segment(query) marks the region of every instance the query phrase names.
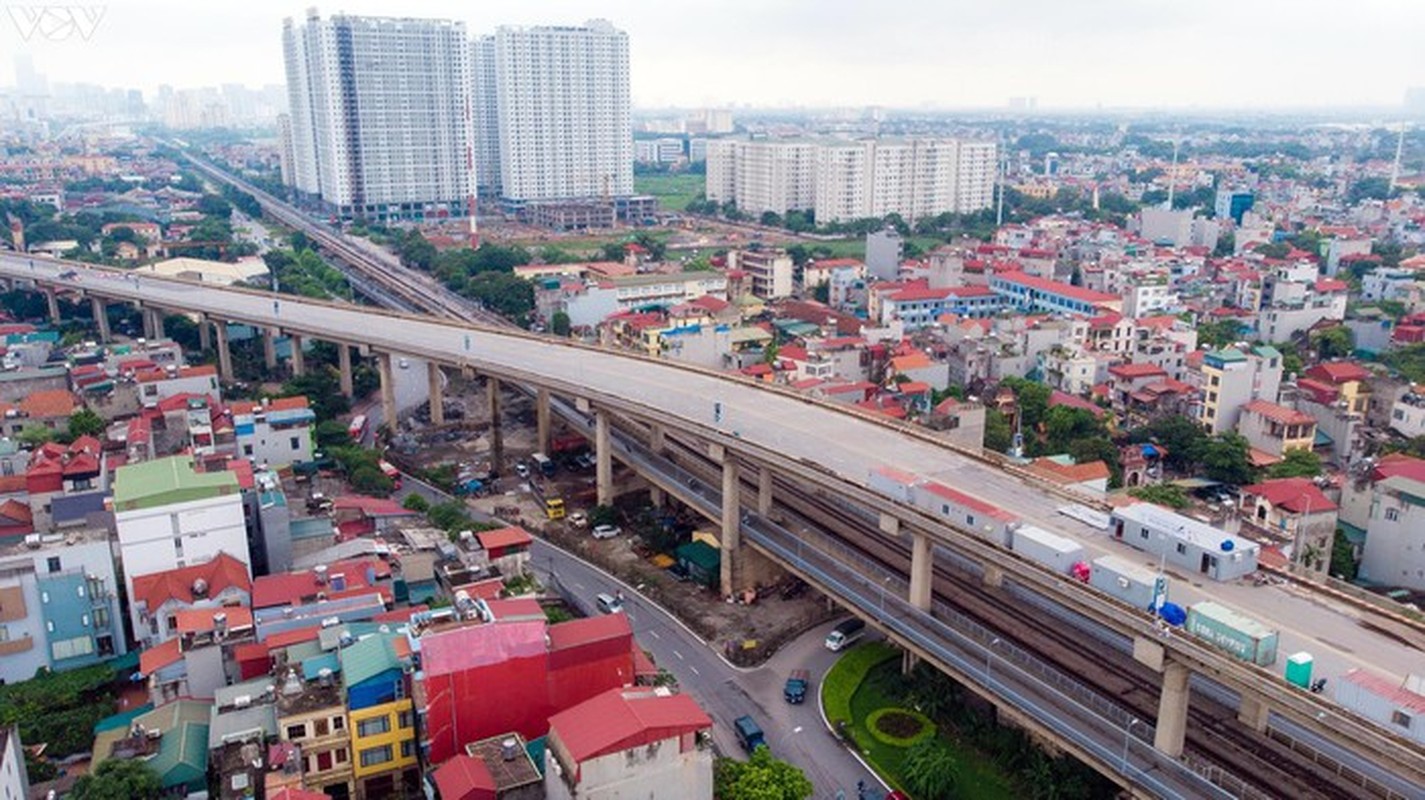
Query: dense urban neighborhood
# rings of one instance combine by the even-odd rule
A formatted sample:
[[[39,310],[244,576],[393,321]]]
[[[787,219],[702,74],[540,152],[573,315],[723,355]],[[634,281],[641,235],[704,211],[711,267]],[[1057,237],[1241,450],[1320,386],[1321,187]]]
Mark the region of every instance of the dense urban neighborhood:
[[[308,13],[268,26],[281,44],[286,85],[136,90],[51,81],[23,54],[0,98],[0,788],[6,799],[210,797],[282,800],[608,798],[1419,797],[1425,786],[1425,158],[1425,89],[1389,113],[1040,113],[1030,97],[996,110],[633,108],[628,34],[611,22],[469,29],[464,21]]]

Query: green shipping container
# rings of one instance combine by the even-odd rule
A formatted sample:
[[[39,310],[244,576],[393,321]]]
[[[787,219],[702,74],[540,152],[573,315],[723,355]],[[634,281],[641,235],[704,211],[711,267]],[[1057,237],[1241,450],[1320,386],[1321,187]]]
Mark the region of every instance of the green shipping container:
[[[1240,659],[1262,666],[1271,666],[1277,659],[1278,632],[1268,628],[1257,621],[1223,605],[1210,601],[1203,601],[1194,605],[1189,609],[1185,627],[1188,633],[1213,645]]]
[[[1300,652],[1290,656],[1286,661],[1285,677],[1288,682],[1304,689],[1309,689],[1311,681],[1313,658],[1308,652]]]

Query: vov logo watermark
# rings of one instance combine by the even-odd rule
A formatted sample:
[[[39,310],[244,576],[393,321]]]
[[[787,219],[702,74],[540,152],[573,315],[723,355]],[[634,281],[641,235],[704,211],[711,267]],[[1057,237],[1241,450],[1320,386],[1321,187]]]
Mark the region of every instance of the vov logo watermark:
[[[6,11],[24,41],[65,41],[80,40],[87,41],[91,38],[107,11],[107,6],[54,5],[42,4],[38,5],[5,5]]]

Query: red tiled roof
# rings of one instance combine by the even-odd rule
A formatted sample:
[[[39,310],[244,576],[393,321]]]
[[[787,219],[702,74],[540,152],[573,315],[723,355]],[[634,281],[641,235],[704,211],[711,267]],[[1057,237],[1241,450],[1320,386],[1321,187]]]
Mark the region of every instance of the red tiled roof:
[[[1372,471],[1371,477],[1373,481],[1379,481],[1390,477],[1401,476],[1425,483],[1425,460],[1400,453],[1394,453],[1382,457]]]
[[[33,520],[32,511],[29,505],[14,499],[6,499],[0,506],[0,518],[11,521],[16,524],[24,525],[31,524]]]
[[[1425,695],[1408,690],[1400,683],[1365,671],[1359,668],[1351,668],[1342,676],[1342,680],[1348,681],[1375,695],[1380,696],[1393,705],[1419,713],[1425,713]]]
[[[315,597],[319,593],[324,593],[328,599],[365,595],[376,591],[374,582],[368,581],[368,570],[372,570],[377,581],[390,576],[390,566],[379,558],[345,560],[328,565],[326,583],[318,583],[316,571],[309,570],[261,576],[252,583],[252,608],[259,609],[291,604],[301,604],[305,598]],[[333,588],[333,578],[341,574],[346,587],[340,590]],[[382,590],[383,597],[389,594],[389,590]]]
[[[608,614],[599,616],[572,620],[548,626],[547,635],[549,643],[548,648],[551,652],[580,646],[593,642],[632,636],[632,629],[625,614]]]
[[[270,650],[274,650],[303,642],[316,640],[320,636],[321,625],[310,626],[277,632],[267,636],[264,643]]]
[[[1315,418],[1308,414],[1267,401],[1258,399],[1250,402],[1243,406],[1243,411],[1255,413],[1285,425],[1296,425],[1315,424]]]
[[[1370,376],[1370,372],[1357,363],[1342,361],[1316,364],[1305,371],[1308,376],[1336,385],[1348,382],[1367,380]]]
[[[1325,293],[1344,291],[1348,291],[1349,287],[1347,283],[1341,280],[1332,278],[1318,278],[1315,283],[1315,291]]]
[[[1308,378],[1300,378],[1297,383],[1298,389],[1311,395],[1312,399],[1319,404],[1331,404],[1340,396],[1337,388],[1328,383]]]
[[[207,597],[213,597],[229,587],[236,587],[250,593],[252,587],[246,566],[233,556],[226,553],[220,553],[214,558],[201,564],[133,577],[133,601],[143,600],[150,612],[155,611],[164,603],[173,598],[185,604],[191,604],[195,599],[192,591],[195,580],[202,579],[207,583]]]
[[[1101,417],[1105,413],[1104,409],[1089,401],[1056,389],[1050,392],[1049,407],[1062,406],[1077,408],[1089,411],[1097,417]]]
[[[27,416],[37,418],[67,417],[79,406],[73,394],[67,390],[48,390],[32,392],[19,402],[18,407]]]
[[[177,662],[181,659],[180,642],[179,638],[173,638],[161,644],[144,650],[140,654],[140,673],[146,676],[153,674],[162,668]]]
[[[1271,504],[1293,513],[1316,513],[1336,510],[1337,506],[1308,478],[1298,477],[1294,478],[1270,479],[1259,483],[1243,487],[1242,491],[1246,494],[1262,497]]]
[[[1066,465],[1048,458],[1037,458],[1028,465],[1028,470],[1061,483],[1083,483],[1110,478],[1110,471],[1108,466],[1102,459],[1080,464]]]
[[[1168,374],[1161,366],[1149,363],[1126,363],[1109,366],[1109,373],[1121,378],[1136,378],[1163,375]]]
[[[1018,519],[1017,516],[999,507],[964,493],[938,482],[932,481],[926,481],[920,486],[931,493],[989,517],[1003,521],[1012,521]]]
[[[392,500],[358,495],[345,495],[333,499],[333,510],[357,510],[367,516],[413,516],[418,513],[405,508],[399,503]]]
[[[255,479],[252,464],[245,459],[232,459],[226,462],[226,469],[236,474],[239,485],[241,489],[253,489],[255,486]]]
[[[177,629],[180,634],[211,632],[215,627],[214,616],[221,613],[226,615],[225,624],[229,630],[251,628],[254,622],[251,610],[240,606],[186,609],[177,611],[174,615],[177,623]]]
[[[433,777],[442,800],[465,800],[493,798],[497,796],[497,785],[484,761],[480,758],[463,753],[452,757],[435,770]]]
[[[519,526],[510,526],[499,529],[479,532],[475,535],[482,548],[486,551],[511,547],[528,546],[534,538],[529,533]]]
[[[1030,288],[1090,303],[1116,302],[1121,299],[1117,296],[1038,277],[1015,271],[998,274],[997,278]]]
[[[268,409],[273,411],[298,409],[311,407],[306,396],[296,396],[292,397],[276,398],[271,400],[268,404]]]
[[[712,721],[691,696],[686,694],[662,695],[648,689],[612,689],[551,717],[549,721],[552,736],[557,737],[575,762],[580,764],[597,757],[711,728]]]

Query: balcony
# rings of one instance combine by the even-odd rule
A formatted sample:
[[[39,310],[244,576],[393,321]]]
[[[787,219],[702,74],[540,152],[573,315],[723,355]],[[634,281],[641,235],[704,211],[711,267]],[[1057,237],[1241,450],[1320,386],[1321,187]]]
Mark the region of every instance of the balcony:
[[[0,656],[7,656],[26,652],[32,649],[34,645],[33,637],[28,634],[22,636],[14,639],[10,639],[0,642]]]

